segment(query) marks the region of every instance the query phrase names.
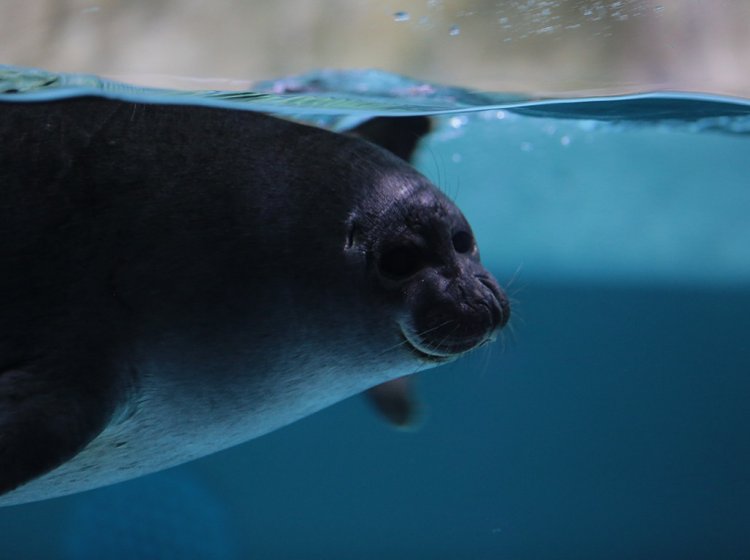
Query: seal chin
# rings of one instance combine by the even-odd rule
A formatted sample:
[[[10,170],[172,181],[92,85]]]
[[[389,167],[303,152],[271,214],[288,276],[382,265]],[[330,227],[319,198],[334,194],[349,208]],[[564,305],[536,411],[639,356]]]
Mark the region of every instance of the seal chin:
[[[452,353],[441,351],[435,348],[431,348],[424,344],[413,332],[406,324],[400,324],[401,334],[405,347],[421,361],[437,365],[449,362],[457,358],[462,352]]]

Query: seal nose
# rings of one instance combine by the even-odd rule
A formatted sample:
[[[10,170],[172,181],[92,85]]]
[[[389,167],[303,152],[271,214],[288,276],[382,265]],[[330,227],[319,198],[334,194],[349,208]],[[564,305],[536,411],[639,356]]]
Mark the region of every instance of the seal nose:
[[[494,280],[488,273],[482,272],[451,282],[440,282],[433,288],[437,291],[423,297],[414,310],[412,323],[415,332],[422,342],[421,346],[443,355],[456,355],[468,351],[493,338],[495,333],[508,322],[510,315],[510,307],[507,297]]]
[[[482,274],[475,276],[486,289],[489,293],[489,299],[492,304],[490,306],[492,317],[493,331],[502,329],[509,322],[511,311],[510,304],[506,294],[492,278]]]

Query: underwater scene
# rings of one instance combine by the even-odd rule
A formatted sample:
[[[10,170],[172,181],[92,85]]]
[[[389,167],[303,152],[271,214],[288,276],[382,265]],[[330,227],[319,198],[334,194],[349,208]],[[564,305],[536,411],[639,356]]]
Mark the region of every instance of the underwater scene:
[[[361,369],[381,367],[350,343],[360,327],[377,339],[381,322],[354,319],[365,307],[342,314],[352,333],[341,332],[339,348],[320,342],[337,329],[319,317],[336,316],[336,292],[346,288],[333,274],[322,279],[315,249],[293,253],[286,240],[271,249],[302,257],[308,308],[294,314],[289,336],[305,335],[297,342],[261,338],[287,370],[290,389],[280,399],[299,400],[295,415],[277,416],[243,439],[231,383],[225,392],[197,383],[222,429],[203,432],[200,400],[185,406],[179,383],[115,411],[109,427],[100,426],[106,445],[127,449],[126,432],[117,432],[134,410],[174,394],[174,403],[155,403],[164,416],[145,417],[144,441],[158,437],[161,420],[172,431],[148,461],[161,466],[128,472],[133,454],[116,464],[94,440],[77,470],[58,489],[52,466],[26,477],[24,455],[48,446],[18,444],[17,406],[32,401],[13,385],[23,362],[14,355],[0,356],[0,559],[750,559],[750,86],[723,73],[720,58],[696,69],[699,47],[670,58],[645,40],[621,47],[649,61],[644,72],[655,71],[659,57],[675,72],[673,82],[657,83],[637,74],[626,83],[566,73],[570,52],[566,40],[550,43],[542,71],[508,60],[508,81],[499,87],[483,51],[450,51],[427,41],[425,49],[436,49],[449,74],[394,33],[371,47],[373,57],[411,56],[409,70],[369,61],[325,64],[305,53],[328,49],[331,60],[346,56],[345,50],[322,39],[304,44],[305,18],[339,21],[337,36],[355,42],[354,30],[370,29],[355,22],[348,32],[337,18],[372,20],[375,2],[295,3],[286,28],[268,31],[279,43],[298,33],[303,45],[294,64],[278,64],[278,73],[258,61],[248,61],[255,80],[130,78],[120,69],[129,66],[104,47],[100,64],[67,70],[51,49],[46,68],[16,54],[29,47],[17,34],[17,50],[0,46],[0,189],[24,187],[18,159],[41,149],[31,140],[44,136],[41,124],[31,131],[23,115],[79,102],[81,124],[108,103],[126,104],[122,125],[147,128],[148,107],[176,107],[176,139],[231,165],[235,138],[187,123],[203,110],[227,111],[238,123],[249,112],[311,126],[335,135],[312,135],[290,147],[259,143],[247,155],[248,166],[266,154],[279,160],[259,185],[273,185],[274,174],[306,190],[306,182],[284,168],[295,168],[319,143],[360,136],[407,160],[439,190],[450,215],[453,203],[471,224],[449,238],[456,252],[485,267],[474,274],[494,302],[490,327],[463,327],[472,342],[454,352],[445,349],[455,331],[443,331],[443,300],[425,305],[430,329],[405,328],[399,318],[401,346],[422,364],[405,369],[382,352],[383,374],[324,394],[319,385],[304,385],[309,372],[362,359]],[[606,44],[618,40],[616,26],[680,11],[678,2],[385,2],[378,7],[391,27],[456,42],[489,25],[503,32],[505,53],[532,39],[541,41],[581,34],[582,27]],[[51,242],[48,269],[20,258],[26,245],[26,221],[9,198],[0,196],[0,285],[23,295],[36,289],[11,280],[28,267],[63,283],[70,269]],[[301,212],[282,210],[300,198],[280,190],[260,205],[280,204],[263,225],[271,232],[286,220],[304,222],[299,239],[329,238],[318,224],[336,214],[339,184],[352,182],[332,171],[335,158],[306,167],[327,200],[316,201]],[[63,38],[83,33],[74,23],[113,9],[155,45],[177,40],[173,30],[130,19],[125,4],[76,0],[56,39],[73,61],[74,45]],[[387,290],[412,295],[405,283],[430,268],[436,256],[396,251],[381,258],[377,247],[365,255]],[[0,299],[0,350],[17,347],[43,354],[10,295]],[[198,347],[169,360],[196,372],[217,371],[217,385],[243,370],[228,358],[201,370],[207,358]],[[114,297],[167,316],[159,285],[142,301],[130,296],[148,290],[106,277]],[[690,4],[706,25],[744,35],[744,21]],[[116,160],[101,163],[117,188],[130,184],[142,163]],[[215,344],[208,334],[226,332],[234,341],[233,324],[225,332],[198,315],[192,339]],[[87,155],[115,143],[97,125],[83,144]],[[170,337],[158,320],[143,329],[158,340],[150,349],[169,351]],[[213,32],[210,40],[229,48],[231,11],[200,25],[227,24],[227,37]],[[694,20],[675,18],[674,36],[693,44]],[[370,234],[347,217],[346,251]],[[260,386],[269,404],[256,407],[269,416],[282,407],[272,386]],[[259,291],[257,315],[275,318],[270,291]],[[175,227],[202,227],[200,212],[183,219],[157,215]],[[205,241],[204,259],[225,267],[223,248]],[[585,42],[580,67],[606,71]],[[74,334],[59,339],[91,352],[92,364],[100,350]],[[238,25],[261,3],[232,3]],[[151,183],[139,187],[151,205],[168,195]],[[346,151],[341,161],[366,170],[373,160]],[[81,314],[87,336],[100,329],[98,314]],[[143,7],[156,20],[179,0]],[[373,123],[395,123],[396,136],[383,140]],[[70,128],[48,129],[58,136],[64,162]],[[63,215],[69,200],[63,192],[48,214]],[[144,359],[144,387],[159,367]],[[191,50],[185,56],[209,67],[212,61]],[[479,78],[468,69],[468,58],[481,60]],[[36,419],[56,414],[44,405],[31,414]],[[113,247],[127,247],[132,240],[118,232]],[[415,210],[406,216],[409,227],[425,218]],[[143,137],[143,146],[165,144],[158,136]],[[138,251],[150,252],[151,239],[136,240]],[[240,289],[237,278],[227,279],[227,294]],[[236,207],[255,213],[255,206],[233,198]],[[108,229],[81,234],[110,240]],[[411,138],[406,150],[385,140]],[[416,122],[425,127],[415,133],[399,123]],[[20,492],[42,480],[45,485],[27,495]],[[369,386],[394,392],[360,394]],[[262,9],[283,11],[290,1]],[[59,226],[61,239],[76,227]],[[559,69],[549,52],[559,48]],[[210,444],[190,439],[198,431]]]
[[[259,84],[252,94],[218,91],[181,93],[137,88],[89,76],[61,75],[7,66],[0,77],[0,102],[46,103],[63,98],[97,95],[140,102],[218,105],[229,110],[260,110],[342,131],[374,116],[430,115],[434,128],[417,150],[415,165],[460,206],[475,230],[485,265],[508,291],[513,307],[511,322],[495,344],[417,378],[421,417],[417,429],[398,433],[375,416],[361,398],[352,398],[250,443],[159,473],[81,494],[0,509],[3,557],[12,558],[622,558],[742,558],[750,555],[749,409],[750,395],[750,218],[749,160],[750,101],[717,96],[668,94],[568,99],[525,99],[471,92],[380,72],[321,72]]]

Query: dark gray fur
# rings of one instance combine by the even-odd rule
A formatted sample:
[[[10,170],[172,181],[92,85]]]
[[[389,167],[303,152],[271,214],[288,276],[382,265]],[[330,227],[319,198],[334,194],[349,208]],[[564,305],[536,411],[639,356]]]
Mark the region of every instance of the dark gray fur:
[[[486,341],[508,320],[508,304],[494,280],[481,266],[475,247],[459,255],[451,241],[456,231],[472,232],[457,208],[405,162],[371,142],[255,113],[188,106],[146,105],[96,98],[78,98],[49,103],[0,103],[0,495],[0,504],[35,500],[113,482],[169,466],[260,435],[357,392],[454,357]],[[420,266],[405,275],[384,274],[383,255],[403,244],[415,247]]]

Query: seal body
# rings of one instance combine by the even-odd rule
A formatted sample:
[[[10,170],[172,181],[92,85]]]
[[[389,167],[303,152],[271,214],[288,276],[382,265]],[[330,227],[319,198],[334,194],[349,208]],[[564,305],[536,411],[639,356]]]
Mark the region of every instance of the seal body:
[[[0,103],[0,495],[0,505],[32,501],[113,483],[184,462],[257,437],[354,394],[451,359],[492,339],[508,318],[509,304],[495,281],[481,265],[471,229],[455,205],[403,160],[367,141],[250,112],[175,105],[143,105],[91,97],[40,103]]]

